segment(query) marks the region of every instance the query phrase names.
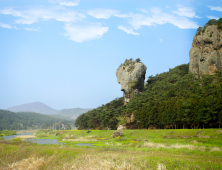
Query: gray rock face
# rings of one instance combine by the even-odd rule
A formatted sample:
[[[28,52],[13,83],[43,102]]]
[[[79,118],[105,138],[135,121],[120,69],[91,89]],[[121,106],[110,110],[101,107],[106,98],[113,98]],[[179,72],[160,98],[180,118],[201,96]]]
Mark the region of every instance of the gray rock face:
[[[146,71],[147,68],[146,67],[142,62],[137,62],[131,59],[129,60],[127,60],[117,69],[116,74],[118,83],[121,84],[121,91],[123,91],[123,96],[125,100],[125,104],[127,104],[134,95],[140,93],[138,92],[143,92],[144,88],[144,83]]]
[[[201,31],[194,36],[192,46],[189,53],[189,71],[193,73],[197,73],[198,75],[207,74],[214,74],[214,71],[218,70],[222,70],[222,60],[221,62],[222,56],[222,31],[221,31],[217,29],[217,25],[211,25],[213,26],[209,26],[205,29],[204,33]]]

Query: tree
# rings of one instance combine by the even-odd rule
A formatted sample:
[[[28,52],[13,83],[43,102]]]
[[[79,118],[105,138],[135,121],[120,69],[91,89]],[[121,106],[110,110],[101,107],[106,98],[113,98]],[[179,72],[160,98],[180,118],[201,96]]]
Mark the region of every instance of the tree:
[[[141,61],[139,57],[138,59],[137,57],[136,62],[140,62]]]

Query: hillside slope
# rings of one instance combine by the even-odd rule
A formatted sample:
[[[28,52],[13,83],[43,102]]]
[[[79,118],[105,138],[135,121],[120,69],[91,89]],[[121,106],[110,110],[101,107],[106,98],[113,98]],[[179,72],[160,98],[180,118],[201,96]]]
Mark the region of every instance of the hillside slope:
[[[0,130],[8,129],[13,130],[19,130],[17,129],[23,130],[31,128],[29,127],[40,128],[43,124],[44,126],[45,129],[47,124],[49,127],[52,127],[52,125],[57,123],[64,124],[69,124],[73,122],[71,121],[70,121],[53,117],[46,115],[41,114],[33,112],[17,112],[17,113],[5,110],[0,110]]]
[[[76,119],[75,125],[81,129],[88,128],[103,129],[110,127],[116,128],[120,123],[129,129],[138,128],[204,128],[219,128],[222,124],[222,72],[217,72],[213,75],[204,75],[200,78],[194,74],[188,72],[189,64],[184,64],[171,69],[167,72],[162,73],[155,76],[150,76],[147,81],[144,92],[135,96],[126,106],[123,106],[123,99],[116,99],[105,105],[81,115]]]

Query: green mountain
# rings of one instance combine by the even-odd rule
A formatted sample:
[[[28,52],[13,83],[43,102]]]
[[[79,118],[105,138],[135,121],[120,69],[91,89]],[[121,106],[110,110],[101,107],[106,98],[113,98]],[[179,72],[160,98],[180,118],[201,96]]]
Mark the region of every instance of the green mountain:
[[[66,127],[72,128],[70,124],[73,124],[73,121],[70,121],[41,114],[33,112],[17,112],[17,113],[5,110],[0,110],[0,130],[6,130],[4,129],[13,130],[25,130],[31,128],[41,128],[39,127],[46,128],[54,128],[61,129],[62,125],[62,124],[67,126]],[[57,125],[58,127],[55,126]]]
[[[129,128],[186,128],[219,128],[222,124],[222,72],[218,71],[213,75],[202,75],[200,78],[198,75],[189,72],[189,64],[183,64],[161,74],[157,74],[156,76],[149,76],[145,86],[144,92],[135,96],[128,104],[124,105],[123,98],[116,99],[107,104],[92,110],[79,116],[75,121],[75,125],[81,129],[89,128],[94,129],[105,129],[109,127],[114,128],[121,124]]]
[[[124,97],[114,100],[109,103],[81,115],[76,119],[75,124],[79,129],[91,128],[96,129],[117,128],[118,125],[123,125],[120,127],[129,129],[138,128],[154,129],[159,128],[172,128],[176,129],[185,128],[219,128],[222,124],[222,67],[221,54],[222,46],[220,42],[222,42],[221,34],[222,32],[222,18],[209,20],[203,27],[199,27],[196,34],[193,39],[192,47],[189,53],[189,64],[183,64],[161,74],[157,74],[156,76],[149,76],[143,91],[140,89],[143,89],[143,83],[138,83],[144,81],[143,73],[141,78],[139,73],[135,72],[134,73],[135,63],[132,59],[128,60],[118,68],[116,73],[118,81],[121,85],[121,89],[124,93]],[[143,71],[142,67],[137,69]]]
[[[75,120],[80,114],[87,112],[92,109],[86,108],[87,109],[81,108],[76,108],[68,109],[56,110],[50,107],[43,103],[39,102],[32,102],[34,103],[29,103],[17,106],[15,106],[5,109],[14,112],[32,112],[44,114],[46,115],[50,115],[54,117],[70,120],[71,119]]]

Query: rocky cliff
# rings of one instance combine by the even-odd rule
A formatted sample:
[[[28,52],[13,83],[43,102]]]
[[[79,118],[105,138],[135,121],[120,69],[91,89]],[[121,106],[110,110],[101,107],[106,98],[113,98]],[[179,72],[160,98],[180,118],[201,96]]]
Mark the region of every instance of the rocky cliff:
[[[214,72],[218,70],[222,70],[222,34],[221,25],[222,19],[218,19],[220,20],[211,20],[202,28],[200,27],[197,32],[193,39],[192,47],[189,53],[189,71],[193,73],[197,73],[198,75],[207,74],[214,74]]]
[[[140,59],[138,59],[135,61],[132,59],[128,60],[127,60],[122,64],[120,66],[117,70],[116,73],[118,83],[121,84],[121,91],[123,91],[123,96],[125,101],[124,104],[127,104],[134,95],[139,93],[142,92],[143,92],[144,87],[144,83],[146,71],[147,68],[146,67],[141,61],[140,63]]]

